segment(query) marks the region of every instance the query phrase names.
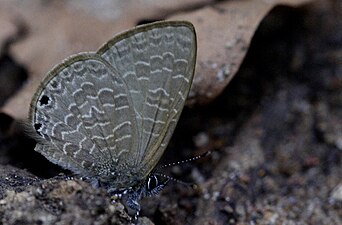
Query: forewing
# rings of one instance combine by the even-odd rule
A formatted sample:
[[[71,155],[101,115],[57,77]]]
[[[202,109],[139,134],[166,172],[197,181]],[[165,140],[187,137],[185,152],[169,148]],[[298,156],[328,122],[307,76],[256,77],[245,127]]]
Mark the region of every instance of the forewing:
[[[196,36],[193,26],[187,22],[158,22],[143,26],[122,34],[116,37],[103,46],[97,53],[110,63],[119,73],[126,82],[130,92],[135,112],[139,140],[137,152],[136,164],[142,174],[147,175],[156,165],[163,153],[173,132],[182,110],[190,88],[194,72],[196,56]]]
[[[53,69],[44,80],[32,101],[30,115],[32,124],[40,137],[40,140],[35,149],[53,162],[82,175],[104,178],[114,171],[124,170],[127,165],[120,160],[124,155],[128,154],[134,157],[136,141],[135,116],[127,86],[124,81],[113,69],[108,63],[96,55],[83,53],[68,59]]]

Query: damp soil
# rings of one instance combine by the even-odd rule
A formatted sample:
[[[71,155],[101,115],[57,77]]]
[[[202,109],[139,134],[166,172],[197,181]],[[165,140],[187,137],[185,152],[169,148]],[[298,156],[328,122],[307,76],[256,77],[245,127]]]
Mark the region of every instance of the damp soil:
[[[238,73],[223,93],[213,102],[204,106],[185,109],[160,165],[180,161],[210,151],[210,155],[197,161],[164,169],[165,173],[183,182],[196,183],[198,188],[172,181],[159,196],[143,199],[141,216],[137,222],[141,224],[333,224],[342,224],[342,4],[335,4],[336,8],[320,8],[292,9],[281,7],[274,9],[258,28],[243,64]],[[0,146],[0,220],[2,224],[130,224],[132,220],[120,203],[111,204],[110,198],[104,189],[96,188],[49,162],[33,150],[35,142],[26,136],[22,124],[1,113]],[[0,58],[0,71],[4,70],[3,63],[15,73],[26,73],[10,56]],[[11,91],[6,91],[0,102],[4,102]],[[19,88],[23,81],[14,80]]]

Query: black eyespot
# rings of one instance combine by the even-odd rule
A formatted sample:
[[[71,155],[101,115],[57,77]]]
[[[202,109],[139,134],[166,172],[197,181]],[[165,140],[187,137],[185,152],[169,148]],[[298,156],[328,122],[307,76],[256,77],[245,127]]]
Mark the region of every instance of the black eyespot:
[[[41,136],[43,135],[39,132],[39,130],[42,126],[42,124],[40,123],[36,123],[35,122],[34,127],[37,133]]]
[[[48,96],[44,95],[43,95],[40,100],[40,104],[43,105],[47,105],[49,102],[50,98]]]
[[[159,184],[158,179],[157,177],[153,175],[154,176],[150,176],[147,181],[147,190],[150,191],[156,188]]]

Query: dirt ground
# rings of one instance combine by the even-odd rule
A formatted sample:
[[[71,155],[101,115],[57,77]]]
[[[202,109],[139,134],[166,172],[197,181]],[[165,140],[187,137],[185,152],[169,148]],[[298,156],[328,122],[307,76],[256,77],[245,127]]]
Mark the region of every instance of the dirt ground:
[[[165,173],[181,181],[198,184],[196,188],[172,181],[159,196],[143,199],[141,216],[137,222],[141,224],[282,224],[286,225],[299,224],[342,225],[342,4],[338,1],[322,1],[318,4],[295,8],[284,6],[275,7],[261,22],[253,37],[246,56],[234,78],[219,96],[209,103],[185,108],[169,145],[160,164],[175,162],[196,156],[208,151],[212,152],[209,156],[197,161],[165,169]],[[106,190],[95,188],[50,162],[34,151],[35,141],[27,137],[20,121],[5,113],[0,113],[0,224],[131,224],[131,219],[120,203],[112,204]],[[2,105],[23,85],[31,73],[4,47],[0,60],[0,104]]]

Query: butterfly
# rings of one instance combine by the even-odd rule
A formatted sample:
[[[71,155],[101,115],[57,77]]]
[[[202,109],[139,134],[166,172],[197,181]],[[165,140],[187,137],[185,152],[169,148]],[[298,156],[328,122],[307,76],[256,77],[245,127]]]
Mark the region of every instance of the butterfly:
[[[51,70],[43,80],[32,99],[29,117],[31,126],[35,129],[37,142],[35,150],[52,162],[90,179],[94,185],[106,188],[112,196],[120,197],[121,201],[133,211],[138,214],[140,210],[139,200],[144,197],[157,194],[161,191],[167,182],[154,173],[154,169],[164,152],[179,119],[192,83],[196,60],[196,35],[194,27],[190,22],[182,21],[163,21],[135,27],[114,37],[102,46],[98,51],[77,54],[66,59]]]

